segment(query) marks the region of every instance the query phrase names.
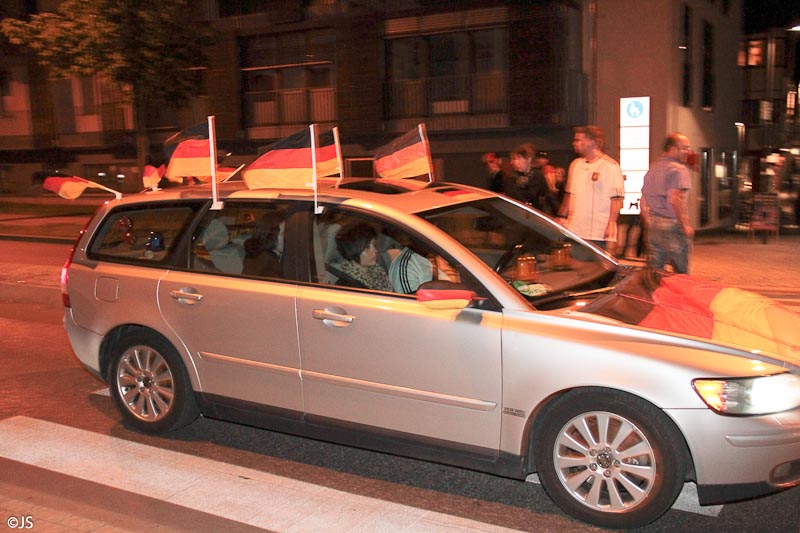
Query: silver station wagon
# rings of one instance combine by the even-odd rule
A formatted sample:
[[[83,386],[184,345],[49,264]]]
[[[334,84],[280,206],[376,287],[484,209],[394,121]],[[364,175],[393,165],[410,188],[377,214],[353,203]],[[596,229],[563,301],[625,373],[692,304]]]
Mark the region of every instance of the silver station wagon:
[[[85,228],[62,272],[65,326],[74,351],[85,367],[108,383],[114,401],[128,424],[144,432],[168,432],[205,416],[456,465],[522,480],[536,472],[549,496],[568,514],[595,525],[624,528],[645,525],[668,511],[686,481],[696,482],[701,505],[763,495],[800,484],[800,327],[799,316],[761,297],[687,276],[627,267],[540,213],[503,196],[459,184],[348,180],[317,190],[249,190],[241,184],[221,183],[216,205],[207,186],[167,189],[107,202]],[[745,307],[748,319],[736,316]]]

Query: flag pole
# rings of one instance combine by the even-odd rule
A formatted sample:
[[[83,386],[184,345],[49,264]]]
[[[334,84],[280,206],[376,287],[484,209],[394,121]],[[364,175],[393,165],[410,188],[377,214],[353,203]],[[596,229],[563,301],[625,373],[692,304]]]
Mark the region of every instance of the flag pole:
[[[338,126],[332,129],[333,133],[335,146],[337,157],[337,162],[339,170],[340,176],[336,183],[336,187],[338,188],[344,178],[344,172],[342,158],[338,128]]]
[[[226,182],[228,181],[242,169],[245,165],[245,163],[243,163],[233,171],[230,175],[226,177],[224,181]]]
[[[317,179],[318,175],[317,168],[317,157],[316,148],[317,144],[316,131],[316,124],[312,124],[309,126],[310,130],[311,152],[312,158],[312,183],[314,195],[314,214],[322,214],[322,209],[318,204],[318,184]]]
[[[215,116],[208,116],[209,144],[211,177],[212,185],[212,201],[211,210],[221,210],[223,207],[223,202],[219,201],[217,188],[216,171],[216,151],[215,128]]]
[[[418,127],[422,143],[423,143],[428,161],[428,166],[429,184],[435,181],[433,173],[433,167],[430,148],[426,133],[426,128],[424,123],[420,123]]]

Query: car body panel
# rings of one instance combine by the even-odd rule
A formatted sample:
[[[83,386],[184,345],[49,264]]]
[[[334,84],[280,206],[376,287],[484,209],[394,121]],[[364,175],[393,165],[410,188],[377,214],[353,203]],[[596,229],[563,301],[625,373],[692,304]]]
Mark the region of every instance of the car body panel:
[[[301,411],[303,407],[300,373],[300,358],[296,333],[295,302],[297,287],[289,283],[248,280],[198,273],[173,271],[166,274],[159,285],[158,294],[159,307],[165,324],[181,339],[194,360],[202,392]],[[202,298],[198,300],[179,297],[187,294]]]
[[[298,325],[303,364],[304,391],[307,413],[398,431],[495,450],[499,448],[502,370],[500,337],[502,318],[499,313],[472,309],[460,311],[431,311],[412,298],[355,293],[339,289],[303,287],[298,296]],[[314,316],[316,310],[326,310],[352,317],[352,323],[333,323]]]

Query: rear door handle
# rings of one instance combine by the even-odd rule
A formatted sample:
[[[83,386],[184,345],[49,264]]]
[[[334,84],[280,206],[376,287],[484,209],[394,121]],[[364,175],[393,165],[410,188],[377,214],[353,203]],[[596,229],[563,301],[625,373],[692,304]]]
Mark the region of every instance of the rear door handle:
[[[338,327],[345,327],[354,322],[355,316],[347,314],[342,310],[336,309],[329,310],[327,309],[315,309],[311,312],[314,319],[323,321],[326,325]]]

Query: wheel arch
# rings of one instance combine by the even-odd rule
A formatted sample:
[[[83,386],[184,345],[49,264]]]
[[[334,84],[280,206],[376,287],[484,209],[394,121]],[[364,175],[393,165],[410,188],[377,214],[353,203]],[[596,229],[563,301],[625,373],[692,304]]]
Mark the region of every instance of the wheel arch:
[[[549,413],[558,402],[581,395],[588,395],[602,393],[616,393],[626,395],[647,403],[662,413],[683,444],[681,452],[685,461],[686,467],[685,476],[687,480],[695,480],[694,458],[687,440],[681,428],[669,414],[646,398],[628,391],[610,387],[594,386],[582,386],[561,390],[553,393],[538,404],[530,413],[525,425],[522,444],[520,448],[524,453],[523,466],[529,474],[537,471],[535,451],[536,436],[540,433],[541,427]]]
[[[174,342],[157,330],[147,326],[139,324],[121,324],[110,330],[104,337],[101,344],[99,352],[99,366],[100,374],[105,381],[108,374],[108,367],[112,354],[122,338],[129,334],[138,333],[157,336],[166,343],[172,346],[177,352],[183,361],[186,370],[193,387],[196,391],[200,391],[199,384],[199,380],[194,363],[186,354],[185,348],[183,344]]]

